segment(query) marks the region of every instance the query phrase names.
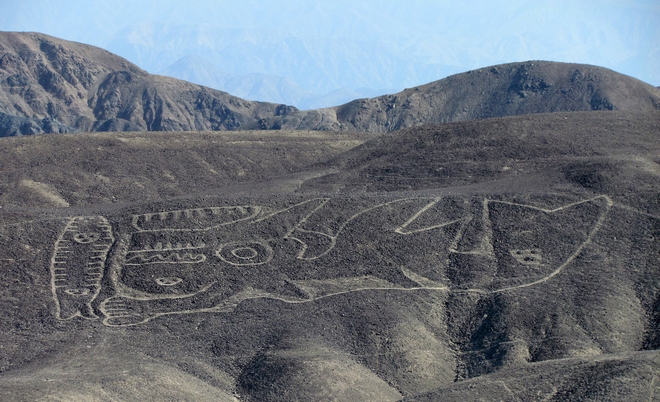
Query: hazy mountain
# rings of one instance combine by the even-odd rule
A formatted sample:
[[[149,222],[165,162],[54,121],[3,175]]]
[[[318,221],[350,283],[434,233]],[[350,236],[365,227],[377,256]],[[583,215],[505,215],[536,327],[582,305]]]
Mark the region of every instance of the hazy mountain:
[[[353,90],[346,88],[341,88],[326,94],[319,94],[306,91],[289,78],[260,73],[235,74],[224,71],[219,67],[202,57],[195,55],[186,55],[159,73],[197,84],[224,91],[245,99],[291,104],[301,109],[312,109],[332,106],[345,103],[358,98],[372,97],[388,93],[398,92],[394,90],[374,90],[366,88],[360,88]]]
[[[0,3],[0,25],[9,31],[39,31],[58,37],[99,46],[126,58],[151,73],[159,73],[186,55],[195,54],[202,56],[226,72],[239,75],[256,73],[287,77],[307,92],[322,94],[342,88],[408,88],[443,78],[456,73],[495,64],[536,59],[585,63],[607,67],[656,85],[660,84],[658,41],[658,7],[647,0],[617,1],[607,0],[606,5],[588,2],[534,3],[518,0],[504,4],[478,0],[456,3],[421,0],[406,3],[369,1],[358,3],[346,0],[311,4],[305,0],[272,1],[267,4],[256,0],[182,3],[155,1],[100,0],[92,3],[76,0],[54,3],[43,0],[31,0],[17,3]],[[281,102],[302,108],[292,100]]]
[[[245,99],[270,99],[274,102],[283,103],[288,100],[290,104],[299,103],[313,94],[306,92],[290,79],[284,77],[259,73],[239,74],[228,73],[204,58],[196,55],[187,55],[159,73],[212,88],[224,91]]]
[[[397,54],[384,42],[376,41],[294,34],[277,30],[229,29],[213,25],[189,24],[142,24],[122,30],[106,47],[152,72],[168,72],[170,66],[190,54],[200,55],[226,73],[242,75],[255,73],[286,78],[300,87],[302,91],[314,94],[326,94],[341,88],[390,88],[421,83],[459,71],[459,67],[437,63],[427,63],[411,66],[407,58]],[[297,96],[289,97],[285,90],[277,96],[296,106]]]
[[[359,88],[357,89],[341,88],[327,94],[310,99],[303,103],[301,109],[316,109],[325,108],[331,106],[340,105],[352,101],[352,100],[379,96],[385,94],[399,92],[395,89],[381,89]]]
[[[550,112],[597,110],[627,110],[636,111],[655,110],[660,108],[660,92],[657,88],[638,80],[601,67],[578,64],[541,61],[531,61],[487,67],[459,74],[395,94],[368,99],[361,99],[336,107],[310,111],[301,111],[260,123],[262,127],[282,129],[294,128],[343,131],[389,132],[408,127],[426,124],[489,118],[503,116]]]
[[[295,108],[283,105],[246,101],[223,92],[166,77],[151,75],[129,62],[102,49],[34,33],[0,33],[0,111],[3,115],[1,135],[29,134],[42,132],[81,131],[123,131],[146,130],[158,131],[179,130],[227,130],[276,114],[292,112]]]
[[[293,131],[177,133],[91,133],[3,138],[0,147],[3,158],[0,192],[0,400],[190,400],[263,401],[320,400],[436,401],[441,400],[608,401],[657,400],[660,393],[660,257],[660,111],[607,111],[536,114],[410,128],[386,135]]]

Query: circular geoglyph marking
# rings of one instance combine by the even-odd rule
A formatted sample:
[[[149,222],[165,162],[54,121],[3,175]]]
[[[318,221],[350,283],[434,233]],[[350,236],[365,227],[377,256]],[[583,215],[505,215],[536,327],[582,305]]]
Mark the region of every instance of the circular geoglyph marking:
[[[93,232],[80,232],[75,234],[73,238],[75,242],[82,244],[87,244],[92,243],[100,239],[101,235],[99,233]]]
[[[244,260],[251,260],[257,257],[258,257],[258,251],[255,249],[251,247],[240,247],[235,249],[231,250],[231,254],[237,258]]]
[[[240,241],[236,242],[231,242],[220,246],[215,253],[220,259],[229,264],[240,266],[251,266],[265,264],[272,260],[273,256],[273,250],[267,243],[258,241]]]

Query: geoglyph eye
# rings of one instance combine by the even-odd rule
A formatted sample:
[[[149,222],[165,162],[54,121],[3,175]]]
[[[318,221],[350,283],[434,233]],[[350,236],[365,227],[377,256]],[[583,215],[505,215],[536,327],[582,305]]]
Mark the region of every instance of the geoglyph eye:
[[[217,249],[215,254],[226,263],[239,266],[244,266],[259,265],[267,263],[273,258],[273,250],[269,245],[263,242],[255,241],[240,241],[238,242],[233,242],[222,245]]]
[[[533,249],[513,249],[509,251],[511,255],[520,263],[526,265],[537,265],[541,264],[543,260],[542,253],[541,249],[535,248]]]
[[[76,233],[73,238],[75,242],[82,244],[87,244],[92,243],[98,240],[101,236],[99,233],[93,232],[79,232],[81,233]]]
[[[89,294],[90,292],[90,290],[85,288],[77,288],[73,289],[66,289],[64,292],[67,294],[74,296],[84,296]]]
[[[176,277],[159,277],[161,278],[156,278],[155,281],[158,285],[165,286],[173,286],[178,284],[184,281],[180,278]]]

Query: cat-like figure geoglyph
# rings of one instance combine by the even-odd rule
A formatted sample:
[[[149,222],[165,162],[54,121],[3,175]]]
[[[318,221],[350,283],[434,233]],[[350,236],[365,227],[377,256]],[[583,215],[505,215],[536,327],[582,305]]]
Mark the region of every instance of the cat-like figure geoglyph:
[[[313,199],[278,210],[253,205],[187,209],[132,216],[133,232],[121,237],[107,271],[115,293],[97,306],[108,326],[136,325],[163,315],[231,311],[243,300],[257,298],[269,298],[291,303],[301,303],[343,293],[372,289],[431,289],[460,292],[500,292],[542,283],[561,272],[586,246],[600,227],[611,203],[608,197],[602,196],[552,209],[495,200],[470,201],[455,197],[402,199],[366,207],[351,206],[345,200]],[[85,316],[94,317],[88,308]]]

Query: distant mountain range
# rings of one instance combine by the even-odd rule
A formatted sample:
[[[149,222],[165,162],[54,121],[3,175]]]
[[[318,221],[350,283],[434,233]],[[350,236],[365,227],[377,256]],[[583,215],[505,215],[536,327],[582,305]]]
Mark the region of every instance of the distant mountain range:
[[[533,113],[611,109],[642,111],[660,108],[660,89],[635,79],[603,68],[585,65],[537,61],[494,66],[456,75],[395,94],[353,101],[336,107],[305,111],[283,104],[250,101],[189,82],[148,73],[122,58],[96,47],[62,40],[38,33],[0,33],[0,136],[78,131],[175,131],[261,129],[302,129],[344,131],[388,132],[417,125]],[[285,78],[261,75],[234,75],[220,72],[194,58],[189,58],[180,64],[197,68],[191,76],[195,81],[212,79],[229,84],[249,94],[276,88],[278,93],[285,87],[298,97],[313,102],[313,97]],[[326,96],[340,100],[348,94],[339,91]]]
[[[302,109],[318,106],[324,107],[337,105],[322,101],[322,97],[342,88],[370,88],[371,96],[388,93],[390,88],[397,90],[461,71],[449,53],[418,58],[426,62],[411,64],[410,57],[401,49],[396,49],[386,41],[351,38],[333,38],[311,34],[303,35],[269,29],[233,29],[214,25],[192,24],[157,24],[145,23],[132,26],[119,32],[107,43],[106,48],[125,57],[150,72],[187,80],[199,70],[199,65],[192,66],[187,62],[188,57],[203,58],[210,65],[226,74],[272,77],[276,76],[288,81],[286,86],[256,93],[260,100],[287,103]],[[219,82],[211,78],[197,83],[241,96],[248,95],[234,92],[234,83]],[[305,92],[306,96],[299,96],[298,91]],[[340,104],[353,99],[341,99]]]
[[[150,72],[186,79],[186,71],[172,71],[172,66],[190,55],[200,56],[224,72],[241,75],[264,74],[285,77],[308,93],[327,94],[342,88],[398,89],[363,96],[376,96],[423,84],[461,72],[492,64],[537,59],[586,62],[611,68],[656,84],[654,69],[658,59],[651,50],[655,47],[651,26],[656,25],[651,13],[632,16],[625,13],[616,13],[616,26],[603,16],[615,13],[613,6],[597,17],[585,18],[584,14],[591,8],[581,3],[566,5],[561,12],[552,12],[553,6],[540,7],[534,4],[496,5],[485,2],[479,13],[463,5],[431,2],[412,5],[380,2],[377,8],[345,1],[312,5],[302,1],[287,1],[285,6],[244,1],[240,6],[206,5],[209,15],[221,16],[210,21],[206,13],[185,18],[186,23],[176,22],[159,7],[153,7],[140,17],[121,18],[125,25],[112,31],[111,38],[94,43],[124,57]],[[261,94],[257,100],[290,104],[302,109],[333,106],[352,100],[344,99],[337,103],[318,103],[314,106],[287,94],[288,87],[274,96],[272,90]],[[214,86],[206,82],[195,82],[244,97],[229,86]],[[180,6],[175,12],[179,15],[190,14],[190,10]],[[448,15],[455,16],[450,24],[439,22]],[[516,8],[513,17],[505,10]],[[548,11],[539,15],[539,8]],[[561,25],[561,35],[555,30]]]
[[[245,99],[266,99],[271,102],[292,104],[303,110],[319,108],[346,103],[354,99],[377,96],[386,93],[399,92],[395,89],[383,89],[377,90],[366,88],[360,88],[353,90],[346,88],[338,89],[328,93],[316,93],[307,91],[290,78],[270,74],[258,73],[235,74],[227,72],[201,56],[191,54],[183,57],[164,70],[159,73],[208,87],[222,90]]]
[[[657,8],[648,1],[612,2],[606,8],[587,2],[572,2],[561,5],[520,2],[495,3],[479,0],[474,7],[459,3],[424,1],[410,3],[336,0],[332,2],[315,2],[292,0],[265,3],[261,1],[169,3],[147,0],[137,2],[101,0],[66,8],[43,0],[15,3],[0,3],[0,13],[5,31],[36,31],[101,47],[126,59],[148,72],[191,81],[247,99],[288,104],[301,109],[336,106],[356,98],[377,96],[424,84],[458,73],[490,65],[535,59],[587,63],[606,67],[660,86],[660,54],[657,50]],[[201,57],[224,74],[284,76],[305,92],[322,96],[341,89],[370,88],[375,93],[361,93],[352,98],[308,103],[285,85],[273,98],[273,87],[259,93],[259,97],[249,97],[230,86],[223,87],[192,80],[190,72],[175,65],[189,57]]]

